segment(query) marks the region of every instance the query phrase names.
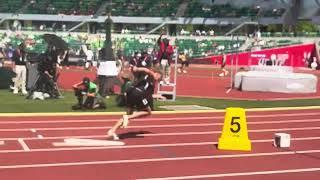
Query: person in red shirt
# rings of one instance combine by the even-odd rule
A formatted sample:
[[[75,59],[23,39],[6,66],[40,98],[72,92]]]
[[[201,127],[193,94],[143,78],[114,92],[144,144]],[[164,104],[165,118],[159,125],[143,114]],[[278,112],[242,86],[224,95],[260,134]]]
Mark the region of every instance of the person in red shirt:
[[[163,34],[161,34],[157,42],[159,47],[159,50],[157,58],[157,63],[161,68],[164,80],[167,84],[170,83],[170,66],[172,61],[173,49],[169,42],[169,39],[166,38],[162,39]]]

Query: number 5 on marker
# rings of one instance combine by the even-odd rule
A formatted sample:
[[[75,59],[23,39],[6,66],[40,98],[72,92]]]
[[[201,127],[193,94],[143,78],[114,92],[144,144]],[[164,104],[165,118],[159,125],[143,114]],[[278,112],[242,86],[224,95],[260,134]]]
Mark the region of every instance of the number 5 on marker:
[[[227,108],[223,127],[222,133],[219,139],[218,145],[218,149],[229,150],[243,150],[250,151],[251,149],[251,143],[248,137],[247,125],[246,121],[245,110],[241,108]]]
[[[230,127],[231,132],[236,133],[238,133],[240,131],[241,127],[240,123],[238,122],[241,120],[240,117],[232,117],[231,120],[231,129]],[[233,127],[234,126],[236,127]]]

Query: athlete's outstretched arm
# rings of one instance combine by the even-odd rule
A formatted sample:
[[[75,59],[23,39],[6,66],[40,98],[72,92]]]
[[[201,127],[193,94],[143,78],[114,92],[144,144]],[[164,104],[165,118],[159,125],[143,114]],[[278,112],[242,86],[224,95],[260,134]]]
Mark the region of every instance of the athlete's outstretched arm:
[[[141,67],[132,67],[132,71],[135,72],[144,72],[152,76],[155,76],[155,73],[151,70],[147,68]]]

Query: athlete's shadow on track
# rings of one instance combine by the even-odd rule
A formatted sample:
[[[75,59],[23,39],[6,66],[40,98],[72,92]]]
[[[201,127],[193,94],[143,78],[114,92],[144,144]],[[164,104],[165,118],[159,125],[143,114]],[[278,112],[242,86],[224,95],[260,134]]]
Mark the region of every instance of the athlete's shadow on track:
[[[150,134],[153,132],[147,131],[132,131],[134,132],[129,132],[121,134],[119,134],[119,138],[121,139],[134,138],[144,138],[144,136],[142,135],[146,134]]]

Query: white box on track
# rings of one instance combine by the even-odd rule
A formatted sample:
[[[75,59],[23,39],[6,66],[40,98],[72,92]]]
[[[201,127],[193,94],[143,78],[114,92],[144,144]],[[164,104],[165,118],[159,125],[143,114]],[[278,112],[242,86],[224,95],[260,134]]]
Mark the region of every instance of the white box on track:
[[[274,145],[275,147],[286,148],[290,147],[290,144],[291,138],[290,134],[284,133],[275,133],[274,140]]]

